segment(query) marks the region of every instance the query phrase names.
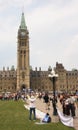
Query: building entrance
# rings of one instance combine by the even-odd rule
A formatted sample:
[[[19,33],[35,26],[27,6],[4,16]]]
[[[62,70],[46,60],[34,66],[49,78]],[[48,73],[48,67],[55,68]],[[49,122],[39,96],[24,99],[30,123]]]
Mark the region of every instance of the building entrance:
[[[26,93],[27,89],[26,90],[26,85],[24,84],[22,84],[21,88],[21,92]]]

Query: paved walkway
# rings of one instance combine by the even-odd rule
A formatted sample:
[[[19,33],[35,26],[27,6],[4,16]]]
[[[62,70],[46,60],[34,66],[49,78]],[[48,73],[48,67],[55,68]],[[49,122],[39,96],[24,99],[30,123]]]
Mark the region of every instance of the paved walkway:
[[[53,111],[51,101],[50,104],[50,110],[46,110],[45,107],[45,102],[44,104],[43,99],[37,99],[36,104],[36,108],[43,112],[47,113],[48,112],[52,118],[52,122],[59,122],[59,120],[58,116],[53,116]],[[76,115],[77,115],[74,119],[74,128],[77,130],[78,130],[78,110],[76,110]],[[58,104],[57,104],[60,110],[62,110],[62,107],[59,101]]]

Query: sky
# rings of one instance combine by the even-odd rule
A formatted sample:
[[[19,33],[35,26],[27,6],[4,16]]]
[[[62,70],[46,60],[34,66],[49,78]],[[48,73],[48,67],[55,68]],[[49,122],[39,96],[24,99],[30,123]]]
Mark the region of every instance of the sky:
[[[78,59],[77,61],[78,53],[78,0],[0,0],[0,70],[2,70],[4,66],[7,69],[8,66],[10,69],[13,64],[17,69],[17,35],[19,27],[21,22],[21,16],[23,11],[24,13],[27,28],[29,32],[29,37],[30,57],[30,65],[31,65],[33,69],[41,67],[43,71],[44,70],[47,70],[50,65],[52,68],[56,66],[56,62],[61,63],[62,63],[65,69],[68,70],[72,70],[73,68],[78,69]]]

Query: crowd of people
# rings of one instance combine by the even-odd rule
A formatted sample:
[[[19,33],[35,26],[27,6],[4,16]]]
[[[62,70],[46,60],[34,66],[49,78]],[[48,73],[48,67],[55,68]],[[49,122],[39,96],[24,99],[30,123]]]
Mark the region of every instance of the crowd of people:
[[[62,94],[59,98],[60,102],[62,106],[63,113],[66,117],[66,114],[68,116],[72,116],[74,118],[76,115],[76,111],[78,108],[78,96],[75,92],[75,94],[72,94],[68,95],[70,94],[65,95],[67,94]]]
[[[17,100],[17,102],[20,98],[21,99],[25,100],[26,98],[26,97],[25,93],[13,92],[14,93],[8,92],[4,92],[0,94],[0,100],[8,100],[6,101],[11,100]]]
[[[48,92],[35,92],[25,93],[21,93],[21,94],[17,92],[15,93],[11,93],[7,94],[7,93],[0,95],[0,99],[3,100],[10,100],[10,99],[14,100],[18,101],[17,100],[21,99],[25,101],[29,100],[29,109],[30,107],[29,112],[29,118],[31,121],[33,117],[33,120],[36,120],[36,99],[38,98],[40,101],[42,98],[44,105],[45,103],[45,107],[46,113],[51,109],[51,107],[57,110],[57,105],[59,100],[61,107],[62,105],[62,111],[65,117],[66,116],[72,116],[74,118],[76,115],[76,111],[78,108],[78,90],[75,90],[77,91],[73,94],[69,94],[63,93],[55,95],[55,98],[53,94],[49,94]]]

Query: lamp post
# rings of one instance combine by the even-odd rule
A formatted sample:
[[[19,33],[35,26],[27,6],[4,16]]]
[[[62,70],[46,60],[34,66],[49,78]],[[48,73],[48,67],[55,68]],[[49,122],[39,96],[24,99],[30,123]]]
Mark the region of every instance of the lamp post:
[[[51,81],[53,84],[53,97],[52,101],[53,105],[53,115],[57,115],[56,102],[57,102],[56,99],[56,93],[55,95],[56,89],[56,83],[55,85],[56,81],[56,80],[58,76],[58,74],[55,74],[55,71],[53,69],[50,74],[48,76]]]

